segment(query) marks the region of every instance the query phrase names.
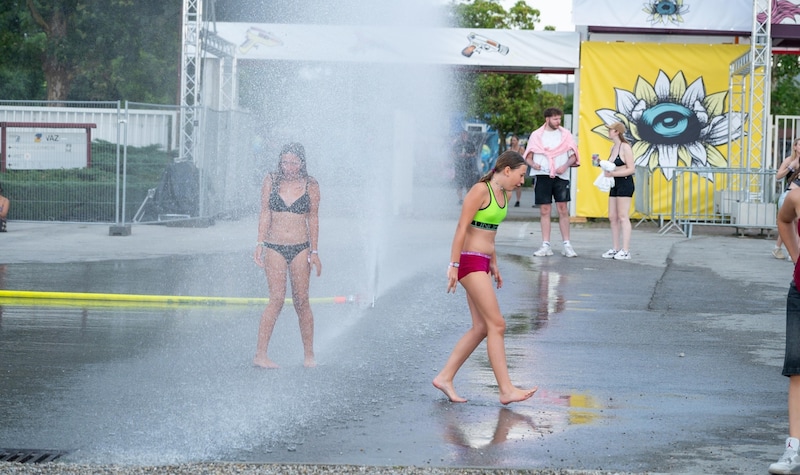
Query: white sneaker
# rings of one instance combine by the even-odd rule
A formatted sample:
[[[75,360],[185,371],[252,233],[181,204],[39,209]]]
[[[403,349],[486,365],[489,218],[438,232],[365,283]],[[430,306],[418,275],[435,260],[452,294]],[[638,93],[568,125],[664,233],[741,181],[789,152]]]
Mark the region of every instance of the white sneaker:
[[[577,254],[569,243],[565,243],[562,253],[565,257],[575,257],[579,256]]]
[[[772,255],[777,259],[781,260],[786,259],[786,255],[783,253],[782,248],[778,247],[774,247],[772,251]]]
[[[538,250],[533,253],[533,256],[540,257],[552,256],[554,254],[553,253],[549,244],[543,244]]]
[[[626,260],[630,259],[630,255],[629,252],[623,250],[619,250],[613,257],[613,259],[618,260]]]
[[[800,443],[797,438],[789,437],[786,441],[786,448],[784,453],[778,461],[770,465],[768,469],[769,473],[774,474],[800,474],[800,457],[797,450]]]
[[[612,259],[617,254],[617,250],[616,250],[612,248],[605,252],[601,257],[605,259]]]

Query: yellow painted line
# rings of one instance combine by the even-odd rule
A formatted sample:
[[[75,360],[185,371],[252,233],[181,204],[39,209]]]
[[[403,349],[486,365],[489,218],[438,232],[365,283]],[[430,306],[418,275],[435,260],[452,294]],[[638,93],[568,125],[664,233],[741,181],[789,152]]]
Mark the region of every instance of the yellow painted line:
[[[15,305],[25,304],[30,305],[36,305],[45,302],[79,302],[84,306],[90,303],[99,306],[117,305],[126,303],[130,306],[142,306],[142,304],[169,305],[264,305],[269,302],[269,298],[212,297],[208,296],[186,296],[138,294],[95,293],[30,291],[18,290],[0,290],[0,304]],[[309,298],[311,303],[340,303],[355,302],[355,297],[335,296],[337,297]],[[293,299],[287,298],[284,303],[293,304]]]

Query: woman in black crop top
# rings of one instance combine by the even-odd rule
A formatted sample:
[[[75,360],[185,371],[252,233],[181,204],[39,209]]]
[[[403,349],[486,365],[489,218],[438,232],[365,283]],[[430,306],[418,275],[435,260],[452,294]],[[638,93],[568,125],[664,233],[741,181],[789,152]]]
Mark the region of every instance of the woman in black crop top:
[[[624,124],[617,122],[608,126],[609,136],[613,143],[609,160],[615,164],[616,168],[611,172],[605,172],[605,176],[614,177],[614,184],[609,193],[608,208],[608,215],[612,236],[612,247],[601,256],[608,259],[625,260],[630,259],[629,249],[632,230],[630,219],[630,214],[632,199],[635,190],[634,183],[635,163],[631,146],[625,138],[626,128]]]
[[[266,176],[263,182],[257,244],[254,254],[255,263],[265,270],[269,291],[269,301],[262,315],[258,333],[257,347],[254,365],[266,368],[278,368],[277,364],[268,358],[267,353],[269,342],[276,322],[286,298],[287,272],[292,286],[292,300],[299,319],[302,343],[304,348],[304,366],[311,367],[316,365],[313,348],[313,316],[309,301],[310,270],[315,267],[317,276],[321,275],[321,262],[317,251],[319,226],[318,211],[320,199],[319,183],[307,174],[304,147],[298,143],[291,143],[282,148],[278,170]]]

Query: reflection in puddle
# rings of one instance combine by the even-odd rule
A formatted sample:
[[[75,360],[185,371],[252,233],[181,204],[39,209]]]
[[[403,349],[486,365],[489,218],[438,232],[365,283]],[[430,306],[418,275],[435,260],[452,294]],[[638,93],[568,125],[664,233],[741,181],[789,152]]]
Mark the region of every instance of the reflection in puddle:
[[[512,409],[503,406],[497,413],[495,407],[488,407],[483,412],[480,407],[443,404],[438,412],[443,418],[444,426],[443,438],[448,443],[467,448],[477,449],[504,443],[508,441],[540,438],[571,425],[581,425],[593,423],[600,418],[601,405],[588,393],[572,393],[568,394],[552,393],[541,390],[533,397],[537,400],[535,408],[521,404]],[[469,410],[459,409],[469,407]]]
[[[541,401],[547,404],[566,407],[566,425],[577,425],[588,424],[593,422],[600,417],[599,410],[603,408],[592,396],[587,393],[575,393],[565,394],[551,393],[540,390],[537,394]]]
[[[541,270],[539,274],[537,300],[537,311],[536,316],[537,320],[542,321],[548,320],[550,315],[556,314],[562,312],[565,308],[565,300],[561,289],[561,285],[566,283],[566,276],[559,273],[546,270]]]
[[[446,442],[468,448],[480,448],[492,445],[501,444],[512,439],[523,439],[543,430],[547,431],[547,427],[543,428],[536,424],[532,417],[503,407],[499,409],[499,413],[494,413],[494,408],[486,414],[485,420],[461,420],[462,415],[452,408],[443,411],[446,418],[444,430],[444,438]]]
[[[520,335],[535,332],[545,327],[548,323],[551,315],[563,312],[566,308],[566,300],[563,293],[563,288],[567,281],[566,276],[559,273],[547,270],[541,270],[538,275],[537,286],[532,292],[534,308],[528,313],[514,313],[506,315],[507,325],[507,334],[514,335]]]
[[[0,266],[0,289],[4,289],[5,287],[6,266],[7,265],[3,264],[1,265]],[[1,304],[0,306],[0,329],[2,326],[3,311],[3,307]]]

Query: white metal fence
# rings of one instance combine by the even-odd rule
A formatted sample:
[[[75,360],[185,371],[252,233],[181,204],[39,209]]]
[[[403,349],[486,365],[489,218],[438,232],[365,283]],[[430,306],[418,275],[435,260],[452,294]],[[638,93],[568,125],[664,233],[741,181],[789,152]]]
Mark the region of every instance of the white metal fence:
[[[171,219],[205,217],[236,214],[253,207],[246,198],[259,195],[252,180],[241,178],[242,173],[253,173],[252,131],[254,127],[248,114],[242,112],[202,110],[198,115],[201,139],[190,167],[195,170],[191,179],[196,181],[191,195],[180,199],[193,201],[187,213],[171,213],[169,207],[175,204],[176,180],[169,181],[169,173],[186,167],[175,167],[176,162],[185,162],[184,157],[178,157],[180,116],[180,107],[133,103],[105,102],[59,102],[0,101],[0,122],[20,124],[91,124],[91,163],[87,166],[44,169],[6,170],[0,175],[5,194],[14,203],[9,214],[9,220],[33,221],[92,222],[123,224],[133,222],[156,222],[167,216]],[[5,151],[10,144],[3,142],[0,146]],[[35,137],[35,125],[28,135]]]
[[[677,231],[691,238],[694,226],[727,226],[742,230],[748,229],[771,230],[776,228],[776,203],[778,195],[775,184],[775,170],[757,170],[738,168],[698,168],[674,167],[672,178],[668,183],[663,177],[663,169],[659,167],[651,171],[645,167],[637,167],[637,196],[634,207],[644,220],[658,220],[662,234],[672,231]]]

